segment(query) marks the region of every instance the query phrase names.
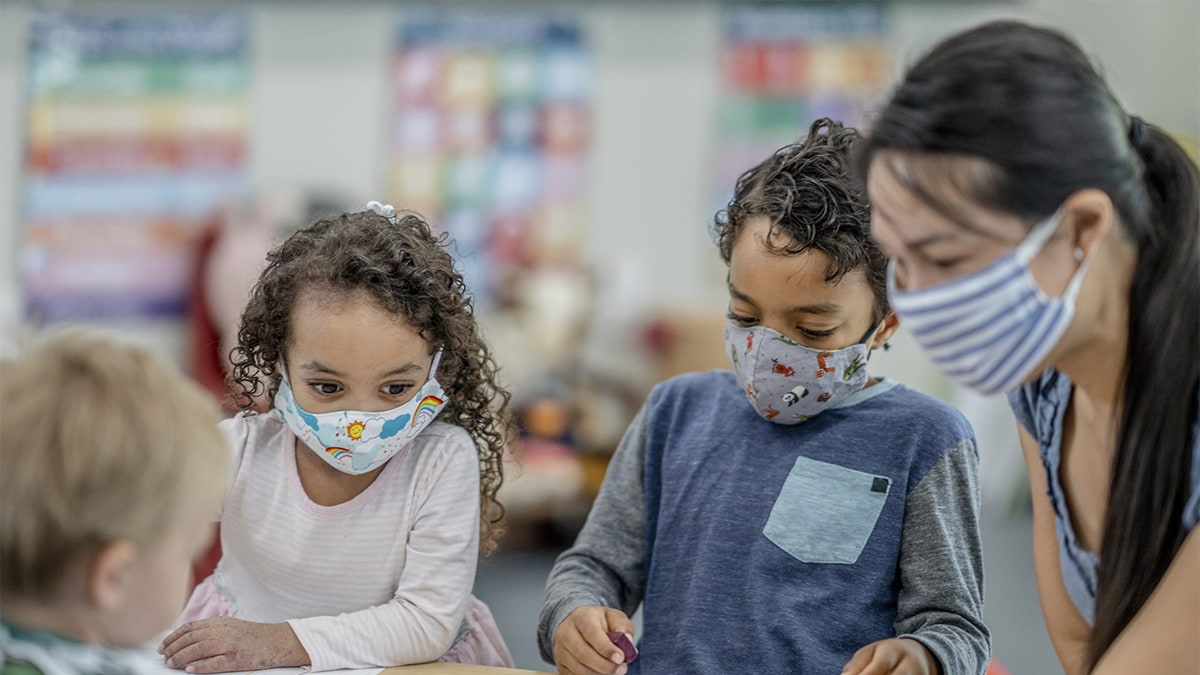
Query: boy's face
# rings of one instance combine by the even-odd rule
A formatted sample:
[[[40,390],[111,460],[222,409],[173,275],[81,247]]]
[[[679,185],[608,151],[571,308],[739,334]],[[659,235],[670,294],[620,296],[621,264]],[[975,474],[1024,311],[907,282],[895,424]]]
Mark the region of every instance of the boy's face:
[[[192,563],[207,549],[212,540],[213,530],[213,519],[218,509],[213,508],[192,510],[177,527],[156,543],[139,547],[128,571],[129,583],[125,584],[120,602],[109,611],[106,621],[108,632],[107,645],[117,647],[139,647],[170,627],[183,608],[191,588]]]
[[[863,270],[853,270],[835,282],[826,282],[827,256],[821,251],[810,249],[796,255],[784,255],[768,252],[763,245],[770,232],[770,222],[765,218],[754,218],[747,222],[733,247],[729,266],[730,318],[735,325],[746,327],[763,325],[810,348],[832,350],[848,347],[860,341],[874,325],[875,297]],[[776,233],[770,243],[777,247],[788,243],[786,234]]]

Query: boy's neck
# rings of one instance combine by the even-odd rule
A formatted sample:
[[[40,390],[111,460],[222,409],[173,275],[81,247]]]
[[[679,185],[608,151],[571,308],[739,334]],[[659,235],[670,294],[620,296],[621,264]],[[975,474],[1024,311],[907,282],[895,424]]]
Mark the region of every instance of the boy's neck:
[[[96,623],[89,618],[93,616],[92,610],[78,606],[68,607],[60,603],[14,600],[10,598],[0,604],[0,613],[5,623],[17,629],[30,632],[48,633],[67,640],[86,643],[103,644],[105,636]]]

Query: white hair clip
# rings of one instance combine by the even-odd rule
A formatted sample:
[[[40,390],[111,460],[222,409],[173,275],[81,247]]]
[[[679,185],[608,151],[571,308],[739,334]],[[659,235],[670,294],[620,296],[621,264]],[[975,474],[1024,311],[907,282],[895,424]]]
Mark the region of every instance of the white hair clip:
[[[390,204],[383,204],[377,201],[369,201],[366,206],[370,210],[386,218],[393,224],[398,224],[395,208]]]

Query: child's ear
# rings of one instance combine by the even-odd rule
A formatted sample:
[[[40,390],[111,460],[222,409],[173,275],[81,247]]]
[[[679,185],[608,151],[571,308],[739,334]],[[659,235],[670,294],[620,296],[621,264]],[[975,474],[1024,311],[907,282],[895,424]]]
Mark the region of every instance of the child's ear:
[[[883,349],[898,329],[900,324],[899,317],[893,312],[889,311],[881,323],[881,326],[869,341],[868,347],[871,350]]]
[[[106,545],[96,554],[88,571],[88,600],[96,608],[102,611],[110,611],[120,607],[135,582],[134,568],[136,564],[138,555],[137,547],[130,540],[117,540]]]

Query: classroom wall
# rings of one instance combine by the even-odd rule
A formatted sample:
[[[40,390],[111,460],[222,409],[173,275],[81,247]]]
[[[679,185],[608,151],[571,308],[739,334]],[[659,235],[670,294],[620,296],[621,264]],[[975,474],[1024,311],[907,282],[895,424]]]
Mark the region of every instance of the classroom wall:
[[[592,156],[591,230],[586,255],[604,278],[620,280],[607,298],[627,305],[626,312],[718,310],[724,300],[721,272],[706,231],[710,205],[721,3],[592,3],[579,7],[594,54],[596,70],[594,93],[595,134]],[[245,2],[253,20],[253,78],[250,170],[259,187],[335,186],[367,199],[383,193],[388,154],[384,125],[388,112],[386,74],[396,16],[404,9],[384,2],[293,3]],[[1031,0],[1027,2],[895,3],[890,38],[896,73],[941,37],[989,18],[1008,16],[1060,27],[1079,40],[1102,64],[1126,108],[1179,133],[1200,137],[1200,0]],[[12,326],[20,311],[17,269],[26,30],[33,8],[48,4],[0,0],[0,285],[0,331]],[[946,394],[951,390],[903,335],[892,351],[874,360],[875,370],[903,378],[930,392]],[[184,350],[182,331],[175,322],[149,321],[119,325],[177,360]],[[64,9],[72,3],[55,2],[53,9]],[[171,6],[189,8],[193,3],[175,2]]]

